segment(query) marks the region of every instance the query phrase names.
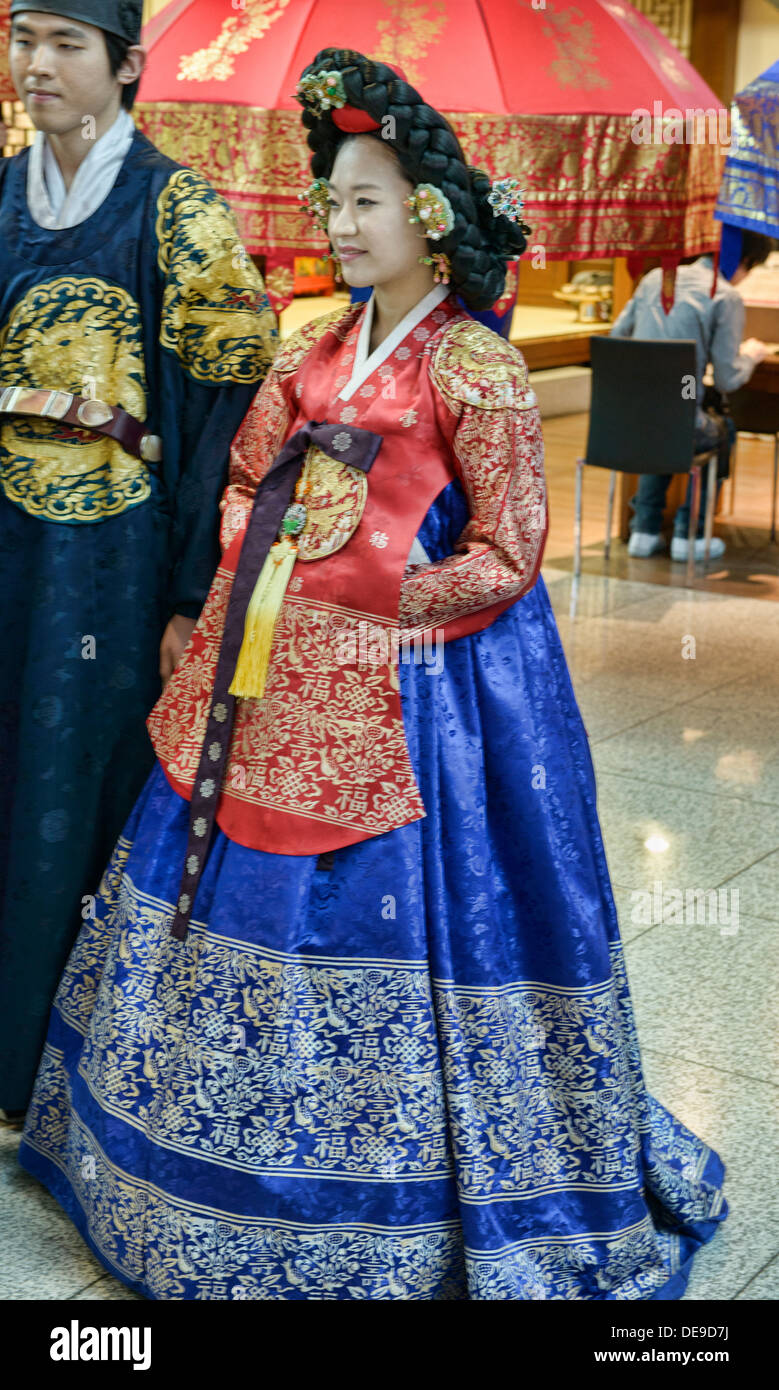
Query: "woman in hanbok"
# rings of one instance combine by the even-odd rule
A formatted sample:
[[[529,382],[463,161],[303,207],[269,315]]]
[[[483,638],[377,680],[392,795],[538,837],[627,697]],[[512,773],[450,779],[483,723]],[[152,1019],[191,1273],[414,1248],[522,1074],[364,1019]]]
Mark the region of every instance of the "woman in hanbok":
[[[317,320],[284,344],[235,441],[222,525],[223,560],[191,642],[148,723],[159,761],[124,831],[61,981],[21,1149],[21,1163],[53,1192],[104,1266],[132,1288],[154,1299],[375,1300],[679,1299],[695,1253],[726,1215],[720,1158],[646,1092],[599,821],[590,751],[539,566],[547,528],[541,421],[522,355],[467,314],[499,299],[507,263],[526,247],[518,186],[471,169],[446,121],[388,66],[330,48],[305,70],[298,89],[313,155],[309,207],[326,227],[347,284],[374,287],[371,300]]]

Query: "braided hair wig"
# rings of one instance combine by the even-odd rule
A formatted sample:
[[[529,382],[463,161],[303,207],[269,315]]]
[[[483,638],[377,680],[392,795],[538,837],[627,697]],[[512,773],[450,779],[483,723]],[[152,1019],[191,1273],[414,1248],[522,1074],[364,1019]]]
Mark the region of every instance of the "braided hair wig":
[[[495,216],[487,200],[492,184],[485,173],[467,164],[464,153],[449,123],[391,68],[354,51],[331,48],[320,51],[301,77],[327,70],[340,73],[349,106],[365,113],[382,128],[365,132],[391,148],[411,184],[431,183],[446,195],[456,217],[452,231],[434,243],[435,252],[444,251],[450,260],[452,284],[470,309],[488,309],[497,301],[504,290],[507,260],[519,257],[526,248],[530,226],[502,215]],[[332,108],[319,112],[304,104],[302,119],[308,131],[313,177],[328,179],[340,146],[355,135],[338,127],[334,121]]]

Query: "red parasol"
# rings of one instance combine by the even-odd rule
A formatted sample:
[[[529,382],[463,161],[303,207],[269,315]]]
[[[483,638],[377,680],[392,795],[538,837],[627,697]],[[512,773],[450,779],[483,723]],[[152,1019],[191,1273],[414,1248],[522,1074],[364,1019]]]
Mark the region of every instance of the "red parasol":
[[[224,0],[173,0],[145,26],[144,39],[150,51],[136,118],[156,144],[181,161],[201,169],[234,205],[247,248],[267,256],[267,281],[278,308],[290,299],[294,255],[320,254],[325,245],[301,208],[297,196],[310,180],[307,145],[294,92],[300,72],[321,47],[348,46],[399,67],[430,103],[450,117],[470,159],[493,176],[512,174],[521,181],[533,246],[542,246],[547,259],[574,259],[641,254],[674,263],[682,256],[715,249],[718,239],[713,217],[725,152],[717,142],[634,143],[635,112],[642,108],[651,114],[721,109],[719,100],[661,32],[623,0],[435,0],[243,0],[243,8],[229,7]],[[654,139],[661,142],[663,123],[654,122]]]
[[[549,260],[642,254],[674,262],[682,255],[716,248],[717,236],[712,217],[725,153],[717,143],[634,143],[635,111],[720,110],[718,98],[652,23],[621,0],[578,0],[535,8],[531,0],[246,0],[245,8],[226,15],[223,0],[173,0],[147,27],[151,63],[142,89],[141,123],[158,144],[207,172],[237,208],[247,246],[268,256],[268,283],[279,305],[291,294],[293,256],[323,249],[299,207],[296,194],[309,182],[308,153],[293,93],[301,70],[321,47],[343,45],[400,66],[429,102],[450,116],[471,160],[493,175],[512,174],[523,183],[526,219]]]
[[[231,8],[222,0],[173,0],[145,28],[144,39],[151,48],[151,62],[145,81],[145,100],[232,102],[239,105],[299,111],[292,94],[302,69],[319,49],[331,46],[351,47],[402,67],[412,85],[418,86],[429,103],[444,111],[567,115],[629,113],[658,99],[666,106],[720,106],[719,101],[688,62],[647,18],[622,0],[576,0],[575,4],[532,5],[532,0],[348,0],[244,0],[244,9]]]

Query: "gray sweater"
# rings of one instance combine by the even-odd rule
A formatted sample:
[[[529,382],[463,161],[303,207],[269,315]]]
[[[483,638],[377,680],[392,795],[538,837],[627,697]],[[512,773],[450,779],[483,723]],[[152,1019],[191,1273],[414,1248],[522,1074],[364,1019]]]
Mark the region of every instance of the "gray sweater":
[[[744,385],[754,370],[754,361],[738,351],[744,334],[745,304],[737,289],[718,273],[715,294],[711,296],[713,265],[712,256],[702,256],[692,264],[677,267],[674,306],[667,316],[661,304],[662,270],[656,267],[641,280],[634,294],[613,325],[610,336],[644,339],[688,339],[696,342],[696,396],[699,410],[703,395],[703,377],[708,361],[712,364],[715,386],[721,392],[731,392]]]

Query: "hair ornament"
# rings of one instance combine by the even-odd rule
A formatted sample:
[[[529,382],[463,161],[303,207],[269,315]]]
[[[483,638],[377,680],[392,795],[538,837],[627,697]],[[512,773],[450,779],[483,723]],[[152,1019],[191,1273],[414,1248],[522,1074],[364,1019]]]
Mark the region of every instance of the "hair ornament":
[[[434,266],[434,283],[447,285],[450,283],[452,268],[450,259],[444,252],[437,253],[432,256],[418,257],[421,264]]]
[[[519,222],[521,213],[524,205],[518,180],[512,177],[506,177],[492,182],[487,202],[493,208],[493,217],[504,216],[513,222]]]
[[[329,202],[330,193],[327,179],[318,178],[314,180],[305,192],[298,195],[299,199],[304,203],[309,214],[315,223],[323,232],[327,233],[330,209]]]
[[[295,96],[302,104],[311,108],[319,114],[331,109],[346,106],[347,100],[341,72],[334,70],[322,70],[303,76],[296,87]]]
[[[404,200],[405,204],[412,212],[409,222],[423,224],[426,236],[433,240],[438,240],[452,231],[455,224],[455,216],[451,205],[445,194],[434,185],[427,183],[417,184],[410,198]]]

